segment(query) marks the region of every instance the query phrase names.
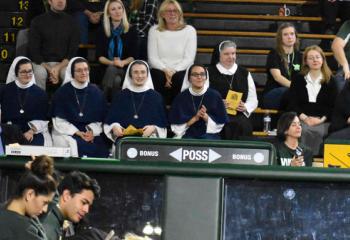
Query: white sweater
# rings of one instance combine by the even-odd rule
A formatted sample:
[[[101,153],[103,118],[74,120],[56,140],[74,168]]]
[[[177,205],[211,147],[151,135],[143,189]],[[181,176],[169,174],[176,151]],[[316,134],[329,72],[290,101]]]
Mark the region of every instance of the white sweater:
[[[196,30],[192,26],[188,25],[181,30],[175,31],[170,31],[166,30],[161,32],[157,29],[159,25],[155,25],[150,28],[148,36],[148,61],[151,67],[156,69],[163,70],[164,68],[168,68],[177,71],[181,71],[186,69],[194,63],[197,47],[197,39]]]

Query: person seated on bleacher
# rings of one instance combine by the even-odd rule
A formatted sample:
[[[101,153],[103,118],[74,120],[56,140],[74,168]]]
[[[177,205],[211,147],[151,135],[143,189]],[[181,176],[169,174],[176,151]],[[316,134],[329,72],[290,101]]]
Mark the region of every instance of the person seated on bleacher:
[[[37,86],[35,84],[35,78],[33,74],[33,66],[31,61],[25,57],[18,57],[14,59],[7,76],[6,84],[2,89],[0,96],[1,112],[1,119],[3,124],[9,124],[14,127],[19,128],[23,136],[18,141],[19,143],[29,145],[52,146],[52,140],[48,130],[48,98],[46,92]]]
[[[123,2],[120,0],[108,0],[105,5],[104,11],[103,24],[98,30],[96,42],[96,55],[100,63],[101,63],[106,67],[102,83],[103,90],[109,100],[111,99],[114,92],[120,91],[126,68],[138,55],[138,39],[136,29],[130,26],[127,17],[125,8]]]
[[[329,129],[330,135],[327,137],[330,139],[344,139],[349,140],[350,138],[350,85],[348,81],[338,96],[336,100],[332,116],[331,123]]]
[[[209,76],[205,66],[193,64],[187,71],[184,78],[182,88],[181,87],[182,92],[175,98],[172,104],[169,115],[169,121],[171,124],[171,128],[174,133],[176,138],[212,139],[220,139],[220,133],[224,125],[228,121],[225,106],[220,95],[217,91],[209,88]]]
[[[89,27],[91,29],[97,27],[98,24],[100,24],[104,6],[106,0],[67,0],[67,7],[65,11],[73,16],[77,22],[79,26],[80,34],[80,43],[83,44],[91,43],[92,42],[89,38]]]
[[[65,69],[70,58],[74,57],[77,53],[79,41],[79,29],[75,21],[71,16],[64,12],[66,5],[66,0],[49,0],[50,9],[45,13],[36,17],[32,21],[29,33],[29,54],[34,63],[34,73],[38,86],[45,90],[48,83],[57,88],[64,78]]]
[[[220,93],[225,104],[226,108],[231,108],[226,100],[227,95],[232,93],[232,91],[242,95],[235,109],[233,109],[235,113],[229,114],[229,121],[225,125],[222,131],[222,138],[228,140],[237,139],[241,136],[251,136],[252,134],[253,128],[249,118],[251,113],[255,110],[258,105],[257,95],[255,85],[252,76],[247,70],[236,63],[236,57],[237,45],[232,41],[228,40],[222,42],[215,47],[211,60],[211,64],[208,69],[210,78],[210,87],[216,90]]]
[[[150,65],[155,90],[161,93],[165,100],[166,104],[171,104],[172,101],[180,92],[186,69],[191,66],[194,62],[197,49],[197,39],[196,30],[191,26],[184,23],[183,12],[179,3],[175,0],[164,0],[160,6],[158,13],[158,24],[151,27],[148,34],[148,61]]]
[[[291,84],[288,110],[297,112],[297,113],[302,123],[303,133],[302,131],[301,142],[312,149],[314,155],[321,155],[322,146],[323,142],[323,138],[327,135],[331,113],[337,94],[337,90],[335,81],[329,68],[323,51],[319,46],[314,45],[306,48],[303,55],[303,63],[300,74],[296,76]]]
[[[129,65],[123,84],[123,90],[115,95],[108,114],[105,121],[104,129],[105,135],[114,142],[119,138],[129,135],[137,135],[145,137],[156,137],[165,138],[167,135],[167,122],[163,100],[160,94],[154,90],[149,68],[148,64],[145,62],[140,60],[136,60]],[[129,131],[133,128],[134,131]]]
[[[88,156],[89,157],[108,157],[108,148],[104,140],[103,135],[102,123],[107,111],[107,103],[101,90],[96,85],[90,84],[89,73],[89,66],[87,60],[80,57],[76,57],[70,60],[66,71],[64,85],[59,88],[54,94],[52,102],[52,112],[53,128],[52,135],[54,146],[61,147],[70,147],[71,151],[71,156],[76,157]]]
[[[299,40],[295,26],[290,23],[282,23],[278,29],[276,36],[276,49],[271,50],[267,58],[266,69],[267,69],[268,77],[266,85],[264,89],[263,103],[263,107],[269,109],[285,109],[288,102],[288,90],[294,75],[298,73],[300,70],[302,59],[302,54],[299,50]]]
[[[147,56],[147,50],[148,34],[149,30],[157,21],[158,4],[159,0],[131,0],[129,8],[129,19],[130,23],[134,25],[137,31],[139,39],[139,52],[138,59],[142,60],[147,61],[148,57]]]
[[[305,166],[312,166],[313,157],[312,151],[307,147],[301,143],[298,143],[302,133],[302,129],[300,121],[296,113],[294,112],[287,112],[282,114],[278,121],[277,126],[277,135],[279,142],[276,147],[277,157],[278,164],[282,166],[298,166],[296,167]]]

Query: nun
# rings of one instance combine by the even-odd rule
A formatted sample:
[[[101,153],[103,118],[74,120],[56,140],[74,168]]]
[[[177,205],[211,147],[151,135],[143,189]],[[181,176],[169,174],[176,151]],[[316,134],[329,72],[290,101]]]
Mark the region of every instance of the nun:
[[[175,138],[215,139],[220,139],[220,133],[224,125],[227,121],[227,115],[223,100],[217,91],[209,88],[209,78],[207,70],[204,66],[195,64],[187,69],[180,94],[175,98],[170,110],[169,117],[171,128],[175,135]]]
[[[105,121],[104,130],[106,136],[114,142],[119,138],[129,135],[133,135],[133,132],[144,137],[153,137],[166,138],[167,134],[167,121],[165,112],[165,108],[162,97],[159,93],[155,91],[153,85],[148,64],[144,61],[140,60],[136,60],[130,64],[127,70],[121,92],[116,94],[113,99],[111,107]],[[129,131],[130,128],[136,129],[138,131]]]
[[[89,66],[86,59],[78,57],[71,59],[66,70],[65,79],[63,84],[56,92],[53,97],[52,104],[52,113],[53,128],[52,135],[54,145],[58,147],[70,147],[72,157],[108,157],[109,153],[107,145],[103,138],[102,123],[107,111],[107,102],[101,90],[96,85],[90,84],[89,73]]]
[[[228,102],[226,100],[228,93],[240,94],[241,97],[237,106],[234,110],[235,114],[231,113],[229,115],[229,122],[224,127],[222,133],[222,138],[227,140],[238,139],[242,136],[252,136],[253,128],[249,118],[251,114],[258,106],[258,100],[255,85],[252,76],[247,70],[236,63],[236,57],[237,47],[235,43],[229,40],[219,43],[214,50],[212,57],[211,64],[208,68],[208,70],[210,77],[210,87],[218,91],[225,103],[226,108],[230,107]]]
[[[14,130],[13,135],[17,135],[19,129],[21,133],[17,140],[20,144],[42,146],[52,146],[52,140],[48,130],[48,97],[46,93],[35,84],[35,78],[33,72],[33,66],[31,60],[25,57],[21,56],[15,58],[9,70],[6,83],[0,94],[1,100],[1,123],[12,126],[12,128],[5,128]]]

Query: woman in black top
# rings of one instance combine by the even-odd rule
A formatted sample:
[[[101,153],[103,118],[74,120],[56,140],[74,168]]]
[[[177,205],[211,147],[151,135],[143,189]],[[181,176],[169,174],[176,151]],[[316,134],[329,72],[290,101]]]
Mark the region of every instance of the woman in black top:
[[[290,88],[289,109],[297,113],[302,123],[303,131],[301,139],[301,142],[310,147],[313,151],[314,155],[320,155],[321,146],[323,143],[323,138],[328,132],[329,122],[331,113],[337,93],[336,85],[326,61],[324,53],[320,47],[314,45],[305,49],[303,57],[303,65],[300,74],[293,80]]]
[[[5,208],[0,209],[0,232],[1,234],[0,239],[46,240],[47,238],[43,228],[36,217],[46,211],[47,211],[48,203],[51,202],[56,190],[56,182],[52,176],[53,172],[53,159],[45,156],[41,156],[31,163],[31,167],[22,176],[19,180],[17,187],[15,188],[14,195],[5,206]]]
[[[271,50],[267,58],[267,62],[266,66],[268,74],[268,79],[264,90],[263,105],[265,108],[278,109],[285,109],[288,97],[288,90],[290,86],[293,75],[294,75],[300,71],[302,56],[299,50],[299,39],[294,25],[290,23],[282,23],[278,29],[276,36],[276,49]]]
[[[137,58],[138,52],[138,38],[136,30],[130,26],[127,18],[125,8],[121,0],[110,0],[106,2],[104,10],[103,28],[101,27],[98,31],[96,42],[96,55],[100,63],[106,66],[105,74],[102,81],[102,88],[110,101],[113,92],[120,90],[122,85],[122,79],[124,79],[125,70],[129,64]]]

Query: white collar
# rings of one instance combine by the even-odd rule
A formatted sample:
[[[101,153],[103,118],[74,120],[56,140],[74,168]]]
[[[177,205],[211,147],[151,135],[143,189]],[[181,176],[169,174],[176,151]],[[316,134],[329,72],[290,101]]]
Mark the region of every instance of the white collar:
[[[31,80],[31,81],[26,84],[22,84],[17,78],[15,81],[15,83],[17,86],[18,87],[22,89],[25,89],[30,87],[34,85],[34,81]]]
[[[320,75],[315,79],[317,80],[312,80],[311,75],[310,77],[310,73],[307,73],[307,75],[305,77],[306,82],[312,84],[312,85],[316,84],[320,84],[322,79],[323,79],[323,75],[321,72]]]
[[[221,74],[231,75],[235,74],[236,70],[237,71],[238,66],[235,62],[233,65],[230,69],[226,69],[220,62],[216,64],[216,66],[218,70]]]
[[[71,81],[70,82],[74,88],[79,89],[83,89],[87,87],[89,83],[88,81],[84,82],[85,83],[80,83],[78,82],[74,79]]]

